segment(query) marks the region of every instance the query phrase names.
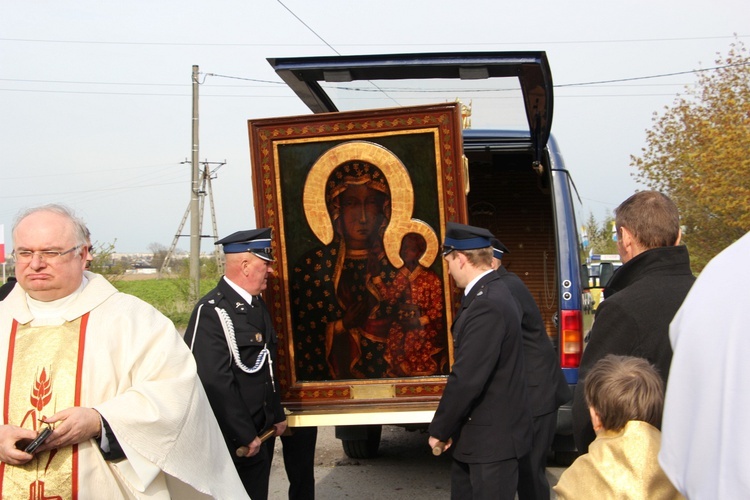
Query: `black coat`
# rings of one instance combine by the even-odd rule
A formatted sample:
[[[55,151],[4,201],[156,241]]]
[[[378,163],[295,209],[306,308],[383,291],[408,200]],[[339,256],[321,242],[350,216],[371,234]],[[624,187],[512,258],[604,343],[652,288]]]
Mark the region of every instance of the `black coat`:
[[[453,438],[453,458],[464,463],[489,463],[523,456],[531,450],[531,417],[527,397],[523,362],[520,315],[510,292],[494,271],[480,278],[465,298],[453,324],[454,362],[442,397],[429,429],[430,435],[444,441]]]
[[[605,300],[599,305],[590,334],[590,339],[584,351],[579,369],[579,381],[575,391],[573,411],[574,436],[579,453],[585,453],[595,437],[584,395],[584,381],[587,373],[597,361],[609,354],[633,356],[644,358],[657,368],[666,386],[672,355],[672,350],[669,339],[669,326],[695,280],[691,271],[688,251],[685,245],[650,249],[634,257],[615,272],[605,292]]]
[[[239,460],[234,453],[239,446],[247,446],[259,433],[286,419],[281,406],[278,384],[273,383],[269,367],[269,360],[254,374],[247,373],[238,367],[230,353],[222,324],[215,308],[224,309],[231,319],[241,360],[246,367],[252,368],[265,344],[268,348],[275,366],[277,357],[277,338],[264,302],[258,297],[258,304],[249,304],[222,278],[216,287],[200,300],[193,312],[185,334],[185,341],[192,349],[196,361],[198,373],[230,451],[235,460]]]
[[[14,281],[9,281],[5,283],[0,286],[0,301],[4,300],[5,297],[12,291],[16,284],[16,283],[15,279]]]
[[[523,354],[526,373],[528,397],[532,416],[536,417],[556,411],[563,404],[571,400],[572,394],[561,368],[557,353],[547,334],[543,319],[536,302],[527,287],[519,277],[501,266],[497,271],[502,281],[509,289],[520,309],[523,344]]]

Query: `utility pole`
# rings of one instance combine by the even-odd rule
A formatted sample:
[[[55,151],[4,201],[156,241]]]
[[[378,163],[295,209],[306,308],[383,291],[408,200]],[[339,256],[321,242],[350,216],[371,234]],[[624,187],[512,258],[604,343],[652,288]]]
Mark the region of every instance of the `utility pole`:
[[[191,227],[189,268],[190,276],[190,286],[189,291],[190,303],[196,303],[200,297],[200,259],[201,229],[199,198],[199,110],[198,103],[199,81],[199,65],[192,65],[192,87],[193,91],[192,112],[192,179],[190,208],[191,212]]]
[[[191,164],[191,192],[190,201],[169,249],[160,269],[160,274],[165,273],[174,254],[179,237],[186,235],[181,234],[189,214],[191,218],[190,230],[189,279],[189,300],[196,303],[200,297],[200,251],[202,238],[210,236],[202,234],[202,224],[204,212],[204,199],[207,191],[209,195],[214,244],[218,240],[218,236],[211,180],[216,171],[227,162],[209,162],[205,159],[202,173],[199,164],[199,108],[198,104],[199,74],[199,69],[198,65],[192,65],[192,86],[193,90],[192,111],[192,148],[191,161],[182,162]],[[219,272],[223,272],[223,266],[219,250],[215,247],[214,254]],[[211,173],[210,164],[219,165]]]
[[[217,170],[227,162],[225,161],[217,164],[219,165],[210,173],[208,167],[209,162],[204,162],[204,167],[205,167],[203,179],[207,183],[207,187],[209,198],[213,234],[214,248],[214,256],[217,266],[217,270],[220,274],[224,274],[224,264],[222,258],[222,253],[218,245],[216,244],[218,240],[218,233],[214,201],[212,187],[212,179]],[[205,200],[202,198],[201,209],[201,222],[203,219],[203,214],[205,206]]]
[[[212,187],[212,179],[216,178],[216,173],[220,167],[226,164],[226,159],[222,162],[210,162],[204,159],[201,174],[201,187],[199,191],[199,218],[200,224],[199,231],[200,239],[212,237],[214,244],[218,241],[218,234],[215,210]],[[170,262],[175,256],[175,252],[179,237],[192,236],[188,234],[182,234],[184,227],[191,210],[191,202],[189,202],[170,247],[167,252],[159,272],[163,276],[169,269]],[[202,234],[202,229],[205,211],[205,198],[208,194],[213,234],[209,235]],[[223,262],[221,253],[219,247],[214,245],[214,257],[216,261],[217,271],[223,275]],[[210,165],[216,165],[216,169],[210,170]],[[186,160],[181,164],[190,164],[190,161]]]

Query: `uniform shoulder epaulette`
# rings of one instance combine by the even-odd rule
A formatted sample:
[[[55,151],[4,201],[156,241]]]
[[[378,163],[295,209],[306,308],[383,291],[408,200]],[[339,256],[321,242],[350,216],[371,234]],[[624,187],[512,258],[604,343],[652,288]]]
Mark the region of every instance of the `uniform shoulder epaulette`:
[[[220,302],[224,295],[221,291],[217,289],[210,293],[204,297],[204,303],[209,304],[214,306]]]

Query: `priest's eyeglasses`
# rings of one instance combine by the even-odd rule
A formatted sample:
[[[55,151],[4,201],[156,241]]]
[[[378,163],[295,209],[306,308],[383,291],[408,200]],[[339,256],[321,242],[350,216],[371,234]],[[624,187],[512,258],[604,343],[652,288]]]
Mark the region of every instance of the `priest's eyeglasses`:
[[[48,250],[36,251],[24,250],[14,251],[12,254],[17,262],[27,263],[33,260],[34,256],[38,256],[40,260],[47,262],[56,260],[65,255],[75,251],[82,247],[78,245],[65,251],[58,251]]]

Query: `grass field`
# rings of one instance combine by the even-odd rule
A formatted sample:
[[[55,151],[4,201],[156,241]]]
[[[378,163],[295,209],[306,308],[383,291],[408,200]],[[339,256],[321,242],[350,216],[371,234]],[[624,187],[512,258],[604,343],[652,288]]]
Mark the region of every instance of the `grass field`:
[[[184,329],[187,325],[191,313],[195,304],[188,301],[189,289],[189,280],[182,278],[165,279],[118,280],[113,284],[119,291],[133,295],[151,304],[173,321],[178,329]],[[201,280],[200,289],[200,297],[216,286],[217,279]]]

